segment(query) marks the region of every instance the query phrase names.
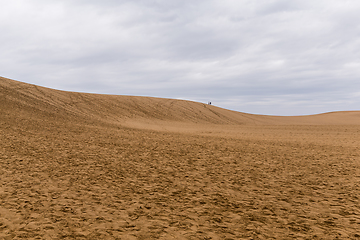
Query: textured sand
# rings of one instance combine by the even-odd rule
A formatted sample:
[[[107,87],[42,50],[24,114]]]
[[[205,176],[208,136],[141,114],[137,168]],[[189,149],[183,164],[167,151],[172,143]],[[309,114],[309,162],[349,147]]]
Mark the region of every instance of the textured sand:
[[[199,103],[169,99],[73,93],[53,90],[6,79],[0,79],[0,239],[360,239],[360,112],[341,112],[299,117],[279,117],[254,115],[235,112]]]

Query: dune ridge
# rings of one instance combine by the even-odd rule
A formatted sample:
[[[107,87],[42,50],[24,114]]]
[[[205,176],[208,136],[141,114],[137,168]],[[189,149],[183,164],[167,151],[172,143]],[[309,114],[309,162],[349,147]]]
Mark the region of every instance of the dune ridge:
[[[68,92],[45,88],[0,77],[0,239],[212,239],[359,239],[360,213],[360,135],[359,112],[336,112],[309,116],[283,117],[246,114],[190,101],[145,97],[104,95]]]
[[[23,83],[3,78],[1,84],[3,94],[8,102],[5,106],[18,106],[41,115],[46,113],[53,116],[58,115],[60,119],[63,116],[79,118],[86,118],[90,120],[120,122],[127,119],[138,120],[145,119],[196,123],[241,124],[254,121],[246,114],[237,113],[205,104],[181,100],[165,99],[149,97],[123,96],[92,94],[70,92],[60,91]]]
[[[37,86],[3,78],[2,77],[0,85],[3,98],[7,102],[2,104],[12,111],[17,107],[23,111],[26,110],[30,114],[47,117],[53,116],[59,119],[64,118],[68,120],[75,118],[92,121],[103,121],[121,123],[128,121],[135,121],[156,123],[156,121],[207,124],[256,125],[353,125],[360,124],[360,111],[352,111],[336,112],[305,116],[296,116],[288,117],[259,115],[242,113],[224,109],[211,105],[183,100],[179,100],[148,97],[92,94],[61,91]]]

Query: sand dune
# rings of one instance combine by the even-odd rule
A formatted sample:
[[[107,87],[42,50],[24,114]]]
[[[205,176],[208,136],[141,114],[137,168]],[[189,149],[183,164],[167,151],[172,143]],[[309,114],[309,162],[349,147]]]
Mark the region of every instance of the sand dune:
[[[186,123],[207,124],[256,125],[360,125],[360,111],[348,112],[337,112],[308,116],[286,117],[281,117],[249,114],[227,110],[214,106],[196,102],[180,100],[146,97],[124,96],[107,95],[80,93],[60,91],[37,86],[3,78],[0,78],[1,94],[6,101],[3,105],[7,111],[9,108],[12,113],[16,107],[27,116],[56,117],[56,120],[83,119],[90,121],[98,121],[111,122],[121,124],[127,120],[145,122],[157,121]]]
[[[188,101],[145,97],[101,95],[60,91],[0,78],[0,239],[244,239],[358,239],[360,222],[359,196],[360,164],[360,111],[337,112],[308,116],[286,117],[247,114],[228,110],[206,104]]]

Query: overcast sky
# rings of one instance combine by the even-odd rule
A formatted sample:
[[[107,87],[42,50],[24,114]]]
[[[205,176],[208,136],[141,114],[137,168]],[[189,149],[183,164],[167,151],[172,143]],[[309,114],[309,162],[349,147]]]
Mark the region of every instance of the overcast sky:
[[[0,0],[0,76],[57,89],[83,92],[175,98],[204,102],[210,101],[216,106],[248,113],[279,115],[300,115],[342,110],[360,110],[360,1],[355,0],[180,0],[28,0]]]

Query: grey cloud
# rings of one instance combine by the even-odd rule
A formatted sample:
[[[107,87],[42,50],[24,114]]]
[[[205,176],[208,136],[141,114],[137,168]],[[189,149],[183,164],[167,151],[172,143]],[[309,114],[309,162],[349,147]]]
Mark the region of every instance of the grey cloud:
[[[289,12],[300,11],[304,9],[305,9],[304,2],[307,2],[305,1],[301,1],[295,0],[291,1],[283,0],[269,0],[271,1],[266,1],[261,4],[258,9],[257,12],[259,15],[276,14],[284,12]]]
[[[4,1],[0,10],[0,50],[2,54],[0,61],[1,75],[32,83],[64,90],[191,99],[205,102],[210,99],[224,107],[247,112],[288,115],[321,112],[329,110],[346,110],[359,104],[360,49],[359,4],[356,0],[340,1],[288,1],[282,0],[260,1],[245,0],[177,1],[154,0],[122,1],[109,0],[99,1],[88,0],[52,2],[43,0]]]

